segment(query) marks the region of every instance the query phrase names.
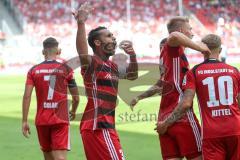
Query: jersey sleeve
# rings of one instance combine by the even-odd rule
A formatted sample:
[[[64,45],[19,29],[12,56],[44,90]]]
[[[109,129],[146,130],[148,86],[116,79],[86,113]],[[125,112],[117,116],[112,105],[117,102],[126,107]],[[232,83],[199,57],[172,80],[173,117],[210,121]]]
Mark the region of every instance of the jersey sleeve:
[[[32,70],[30,70],[30,72],[29,70],[27,74],[26,85],[34,85],[33,74],[32,75]]]
[[[75,81],[74,77],[74,73],[72,69],[69,71],[69,73],[66,78],[67,80],[68,87],[71,88],[77,87],[76,81]]]
[[[196,87],[196,84],[195,77],[192,70],[191,70],[189,71],[188,71],[184,77],[182,85],[182,89],[184,90],[189,89],[194,89],[195,91]]]
[[[166,53],[170,56],[175,57],[181,56],[184,52],[183,47],[180,46],[176,47],[172,47],[167,44],[167,45],[164,46],[164,50],[168,52]]]
[[[240,72],[237,72],[238,76],[237,75],[238,79],[238,92],[240,95]]]
[[[90,64],[86,67],[87,66],[81,66],[81,73],[83,76],[87,74],[92,74],[94,70],[96,67],[97,63],[94,57],[92,56],[90,56],[91,60]]]
[[[237,90],[238,94],[240,94],[240,73],[238,69],[234,67],[235,71],[235,74],[237,86],[238,87]]]
[[[239,74],[238,87],[238,92],[240,95],[240,74]]]

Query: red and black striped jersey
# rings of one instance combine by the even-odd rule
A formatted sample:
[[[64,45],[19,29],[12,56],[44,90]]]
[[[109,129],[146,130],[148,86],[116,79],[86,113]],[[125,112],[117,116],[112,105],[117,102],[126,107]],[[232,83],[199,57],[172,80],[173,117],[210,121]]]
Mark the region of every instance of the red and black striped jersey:
[[[83,130],[89,129],[90,130],[94,130],[102,128],[115,129],[115,111],[117,98],[118,88],[118,84],[119,74],[117,65],[110,60],[104,61],[95,55],[91,57],[92,60],[90,65],[86,68],[82,68],[81,73],[83,77],[84,81],[85,89],[88,100],[82,119],[80,129]]]
[[[64,64],[54,60],[52,61],[45,61],[31,68],[28,72],[27,76],[26,85],[32,85],[35,87],[37,102],[37,111],[35,119],[35,125],[49,125],[63,123],[69,123],[68,116],[69,112],[68,112],[67,89],[67,87],[75,87],[76,85],[75,81],[73,78],[73,72],[71,68]]]

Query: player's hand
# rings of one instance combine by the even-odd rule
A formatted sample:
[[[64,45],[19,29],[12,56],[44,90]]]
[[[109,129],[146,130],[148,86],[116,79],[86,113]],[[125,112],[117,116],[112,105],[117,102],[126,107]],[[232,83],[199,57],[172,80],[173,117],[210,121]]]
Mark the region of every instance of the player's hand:
[[[72,111],[69,112],[70,120],[71,121],[73,121],[75,119],[76,115],[76,113]]]
[[[82,4],[79,9],[73,12],[72,13],[75,19],[78,23],[84,23],[87,19],[88,17],[91,13],[93,9],[93,8],[90,4],[89,2],[86,2]]]
[[[203,53],[205,55],[210,55],[211,53],[210,49],[209,49],[205,43],[201,42],[197,42],[199,46],[201,49],[201,53]]]
[[[28,122],[23,122],[22,125],[22,131],[23,135],[27,138],[29,138],[30,134],[31,134],[30,129]]]
[[[124,50],[128,55],[135,55],[135,51],[134,51],[132,42],[127,40],[124,40],[120,42],[119,47],[119,48]]]
[[[139,99],[138,97],[134,98],[130,103],[130,107],[133,112],[133,110],[135,105],[138,103]]]
[[[153,130],[155,130],[160,134],[158,135],[162,135],[166,133],[168,128],[167,124],[162,121],[158,122],[156,125],[158,126]]]

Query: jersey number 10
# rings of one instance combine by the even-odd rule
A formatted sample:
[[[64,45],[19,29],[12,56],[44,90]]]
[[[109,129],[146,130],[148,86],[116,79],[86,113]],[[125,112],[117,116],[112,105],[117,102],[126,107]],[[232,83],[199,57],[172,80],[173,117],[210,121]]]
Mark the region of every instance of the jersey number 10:
[[[212,77],[208,77],[206,78],[202,81],[203,85],[207,85],[208,86],[209,100],[207,103],[208,107],[216,107],[220,105],[229,105],[233,104],[233,82],[232,77],[228,76],[220,76],[219,78],[218,76],[217,83],[219,84],[215,85],[214,82],[214,78]],[[216,99],[216,92],[218,92],[219,96],[219,100]],[[217,91],[215,87],[215,86],[217,86]]]

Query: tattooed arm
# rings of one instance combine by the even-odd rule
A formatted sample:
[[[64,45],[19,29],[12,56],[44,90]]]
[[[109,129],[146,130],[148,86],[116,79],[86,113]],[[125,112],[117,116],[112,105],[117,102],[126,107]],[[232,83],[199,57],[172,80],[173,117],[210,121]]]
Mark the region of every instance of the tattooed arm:
[[[191,109],[193,99],[195,94],[195,90],[190,89],[186,89],[184,92],[183,98],[178,105],[174,110],[170,116],[162,122],[160,122],[158,123],[156,128],[155,129],[160,135],[164,134],[167,130],[167,128],[180,119],[186,112],[190,107]]]
[[[141,100],[152,96],[158,93],[159,94],[163,93],[162,92],[162,82],[160,79],[159,82],[158,80],[156,84],[155,84],[146,91],[143,93],[139,95],[130,102],[130,106],[133,111],[134,106]]]

